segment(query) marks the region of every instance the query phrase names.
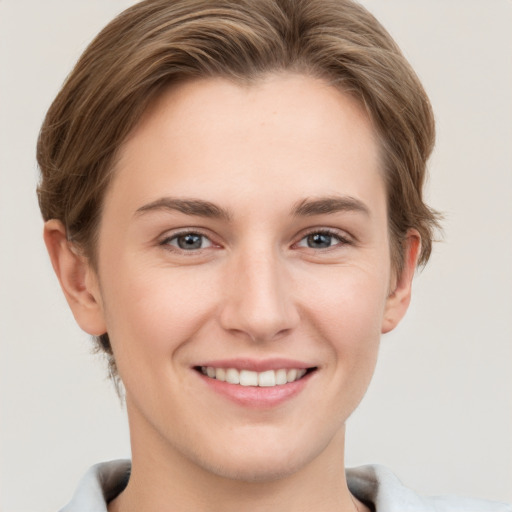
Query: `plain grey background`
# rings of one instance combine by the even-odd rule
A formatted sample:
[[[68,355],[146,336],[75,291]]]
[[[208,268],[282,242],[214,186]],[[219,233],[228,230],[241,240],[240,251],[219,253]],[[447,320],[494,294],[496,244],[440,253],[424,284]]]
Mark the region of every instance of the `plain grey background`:
[[[512,37],[512,2],[508,0],[365,0],[364,4],[385,24],[417,71],[432,100],[437,120],[438,144],[430,164],[431,176],[428,195],[431,205],[445,212],[445,241],[437,245],[430,263],[417,277],[410,312],[398,329],[383,338],[379,366],[367,396],[348,424],[347,466],[376,462],[390,466],[406,484],[423,494],[455,493],[512,502]],[[91,355],[88,337],[76,327],[52,271],[42,240],[42,225],[35,194],[37,179],[34,144],[45,112],[84,46],[112,17],[134,1],[126,0],[0,0],[0,462],[0,511],[5,512],[52,511],[65,504],[85,469],[98,461],[130,456],[125,413],[107,379],[102,359]]]

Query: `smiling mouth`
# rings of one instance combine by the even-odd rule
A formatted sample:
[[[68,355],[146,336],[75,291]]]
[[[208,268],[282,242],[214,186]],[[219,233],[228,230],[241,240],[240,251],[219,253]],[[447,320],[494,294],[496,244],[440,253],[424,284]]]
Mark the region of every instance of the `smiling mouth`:
[[[269,370],[259,372],[247,370],[239,370],[235,368],[218,368],[210,366],[201,366],[194,368],[206,377],[231,384],[243,386],[264,387],[271,387],[282,386],[300,380],[306,375],[316,370],[316,367],[306,369],[304,368],[296,368]]]

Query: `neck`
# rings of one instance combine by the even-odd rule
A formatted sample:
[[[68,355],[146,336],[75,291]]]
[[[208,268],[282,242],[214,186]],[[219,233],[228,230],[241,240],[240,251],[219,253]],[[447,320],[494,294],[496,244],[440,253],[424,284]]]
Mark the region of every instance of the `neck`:
[[[132,435],[132,470],[128,486],[108,507],[109,512],[131,512],[149,510],[157,510],[161,512],[210,512],[214,511],[231,512],[269,512],[287,510],[302,511],[343,512],[367,511],[364,505],[353,498],[348,490],[343,462],[344,450],[344,428],[340,429],[316,458],[303,464],[300,468],[278,475],[248,479],[228,478],[205,468],[181,454],[157,435],[141,435],[144,429],[130,421],[130,428]]]

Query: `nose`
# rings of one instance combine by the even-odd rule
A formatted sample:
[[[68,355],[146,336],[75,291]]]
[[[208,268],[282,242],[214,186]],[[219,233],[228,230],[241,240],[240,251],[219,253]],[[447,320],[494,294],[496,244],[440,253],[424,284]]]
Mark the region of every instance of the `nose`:
[[[255,252],[247,251],[238,255],[234,261],[232,260],[227,271],[229,275],[225,281],[224,299],[220,320],[223,328],[231,332],[245,337],[253,341],[268,341],[283,337],[291,332],[297,325],[300,319],[298,309],[293,297],[293,285],[286,264],[280,259],[279,255],[268,250]]]

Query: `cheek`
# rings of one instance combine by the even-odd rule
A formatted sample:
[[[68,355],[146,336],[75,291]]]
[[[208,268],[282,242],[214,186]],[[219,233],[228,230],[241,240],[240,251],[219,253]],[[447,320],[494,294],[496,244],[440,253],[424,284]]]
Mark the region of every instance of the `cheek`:
[[[105,302],[107,327],[116,357],[120,367],[123,359],[131,354],[136,355],[138,360],[156,361],[162,358],[166,359],[193,337],[198,326],[202,325],[215,306],[215,300],[211,288],[212,279],[207,279],[199,272],[189,269],[153,268],[143,269],[139,266],[130,265],[125,268],[119,266],[116,278],[106,280],[105,287],[108,292]]]
[[[339,381],[339,386],[345,389],[351,388],[355,406],[363,395],[373,374],[377,358],[387,293],[387,274],[376,268],[372,271],[362,268],[346,268],[332,269],[329,279],[324,280],[324,286],[308,286],[307,306],[303,313],[308,316],[308,322],[313,331],[312,336],[320,339],[330,352],[328,359],[331,363],[331,371]]]
[[[325,273],[322,269],[322,275],[303,276],[301,288],[305,291],[303,301],[307,305],[306,308],[317,321],[322,328],[336,334],[348,343],[355,343],[363,340],[373,333],[378,337],[385,308],[388,284],[388,273],[376,266],[367,265],[367,267],[361,266],[330,268]],[[309,284],[305,283],[306,278],[310,280]]]

